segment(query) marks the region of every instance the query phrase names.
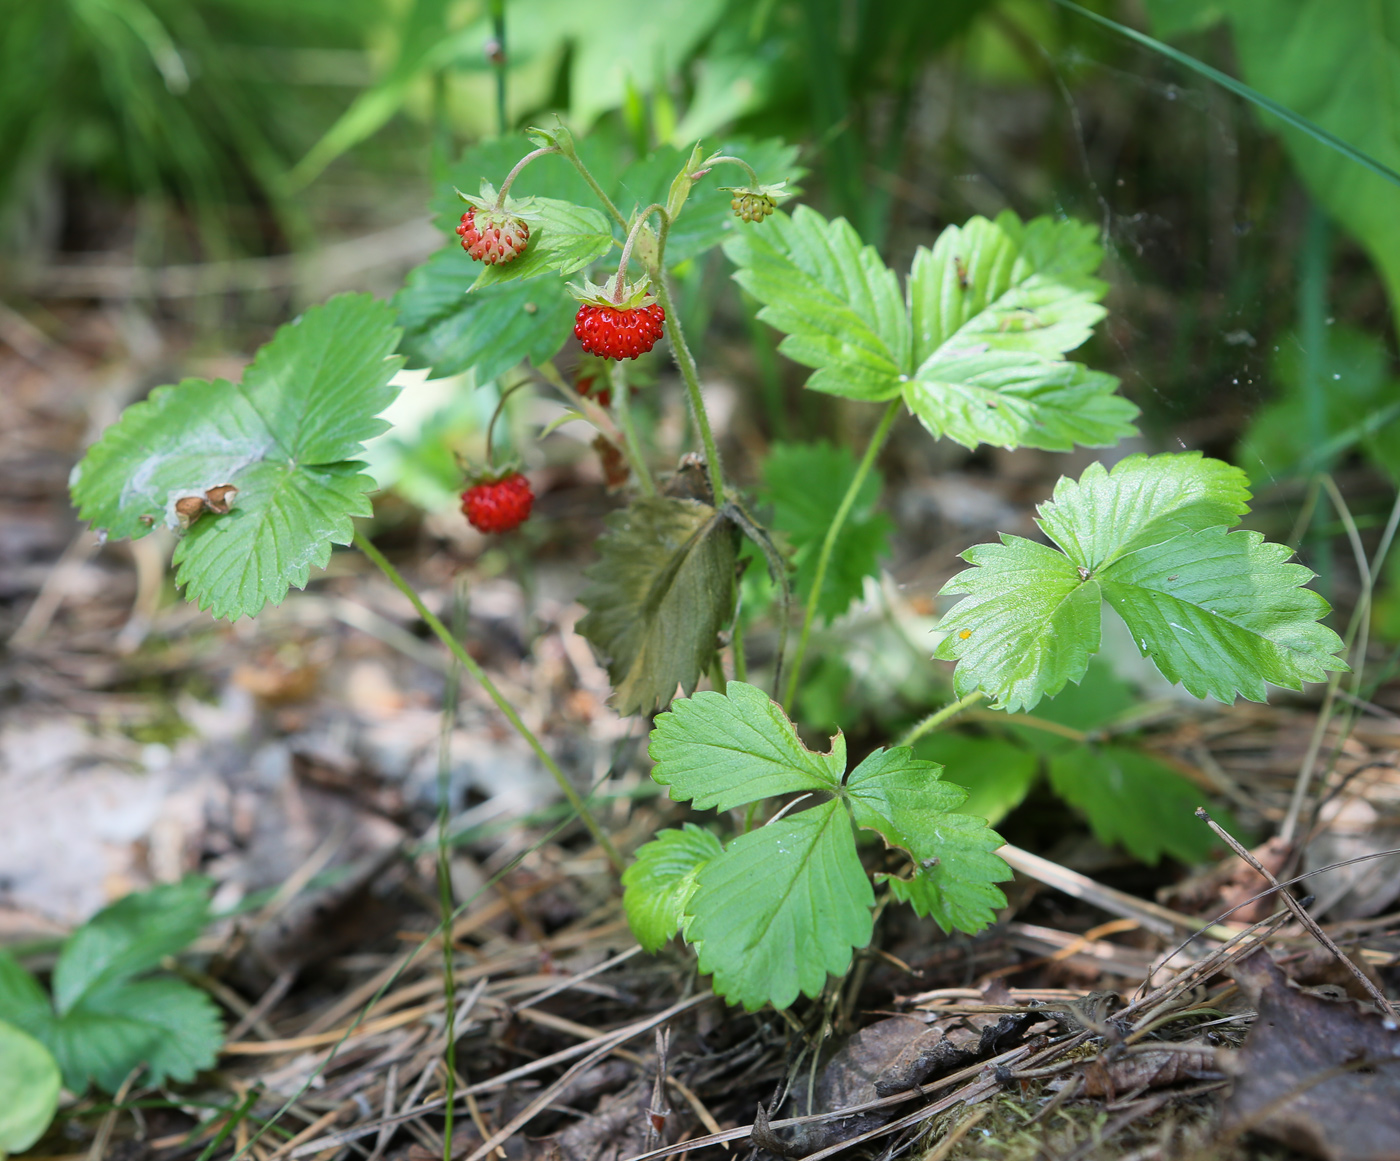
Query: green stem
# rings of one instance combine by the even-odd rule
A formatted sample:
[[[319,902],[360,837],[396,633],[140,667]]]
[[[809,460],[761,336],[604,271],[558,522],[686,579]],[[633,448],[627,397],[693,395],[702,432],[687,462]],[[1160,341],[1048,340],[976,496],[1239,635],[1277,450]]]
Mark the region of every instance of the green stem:
[[[559,147],[549,146],[534,150],[520,159],[508,174],[501,185],[495,205],[495,209],[499,211],[503,209],[508,191],[520,172],[532,161],[546,155],[561,153]]]
[[[419,595],[365,535],[357,529],[353,542],[408,599],[423,620],[468,672],[482,687],[497,707],[531,748],[556,782],[564,796],[618,872],[624,869],[624,861],[587,806],[554,759],[485,672],[447,628],[426,606]]]
[[[579,157],[575,149],[571,148],[563,151],[568,158],[611,216],[624,230],[628,230],[628,221],[621,213]]]
[[[975,691],[929,715],[912,728],[895,744],[896,748],[912,746],[914,742],[937,729],[949,720],[986,696],[980,689]]]
[[[731,637],[731,644],[733,653],[734,679],[743,682],[748,681],[743,625],[740,611],[736,611]]]
[[[510,395],[519,388],[525,386],[530,380],[525,376],[501,393],[488,425],[486,436],[486,466],[488,470],[494,467],[493,441],[494,427],[501,414]]]
[[[492,62],[496,83],[496,104],[498,136],[505,136],[507,129],[507,78],[505,0],[491,0],[490,8],[496,52]]]
[[[717,651],[712,659],[710,667],[710,678],[714,689],[721,694],[725,694],[727,690],[727,681],[724,675],[721,653]]]
[[[874,433],[852,480],[828,529],[820,551],[811,590],[806,605],[799,641],[790,671],[784,704],[790,713],[794,703],[805,654],[830,561],[836,542],[880,450],[898,414],[903,399],[897,397],[891,400]]]
[[[618,304],[622,301],[627,269],[636,239],[650,214],[654,212],[660,213],[662,220],[662,236],[669,232],[669,217],[664,206],[654,202],[637,215],[625,241],[612,294],[613,301]],[[662,254],[660,245],[657,253]]]
[[[635,476],[640,480],[649,479],[649,473],[645,463],[633,455],[633,451],[617,424],[612,422],[606,410],[593,400],[582,397],[565,381],[552,360],[546,360],[537,369],[545,380],[550,383],[581,416],[612,443],[621,449]]]
[[[630,389],[626,379],[625,368],[621,361],[611,361],[609,369],[614,402],[619,424],[622,431],[629,461],[645,494],[650,497],[657,496],[657,490],[639,444],[630,409]]]
[[[746,170],[749,176],[752,188],[758,189],[761,183],[756,172],[750,164],[740,158],[726,155],[708,158],[704,164],[705,171],[716,165],[727,164],[739,166]]]
[[[694,358],[686,342],[681,324],[667,285],[664,270],[658,270],[653,279],[657,298],[665,313],[665,325],[672,350],[686,386],[692,410],[704,449],[707,469],[715,508],[722,506],[725,500],[725,491],[719,454],[706,411]]]
[[[452,1161],[453,1122],[456,1074],[455,995],[455,968],[452,933],[452,919],[455,909],[450,871],[451,851],[448,836],[451,808],[451,739],[456,720],[462,666],[454,658],[445,687],[438,759],[438,785],[439,799],[437,849],[437,880],[440,910],[443,917],[442,941],[445,1013],[445,1035],[444,1062],[446,1067],[445,1090],[444,1161]],[[468,612],[463,585],[454,585],[453,637],[465,636],[468,624]]]

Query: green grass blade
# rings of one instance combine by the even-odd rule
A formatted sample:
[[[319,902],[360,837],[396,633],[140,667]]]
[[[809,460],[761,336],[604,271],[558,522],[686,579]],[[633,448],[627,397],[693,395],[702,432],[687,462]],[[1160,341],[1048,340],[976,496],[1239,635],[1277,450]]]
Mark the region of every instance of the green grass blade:
[[[1400,186],[1400,174],[1346,141],[1241,81],[1197,59],[1147,35],[1085,8],[1071,0],[1053,0],[1061,7],[1096,23],[1211,80],[1393,184]]]

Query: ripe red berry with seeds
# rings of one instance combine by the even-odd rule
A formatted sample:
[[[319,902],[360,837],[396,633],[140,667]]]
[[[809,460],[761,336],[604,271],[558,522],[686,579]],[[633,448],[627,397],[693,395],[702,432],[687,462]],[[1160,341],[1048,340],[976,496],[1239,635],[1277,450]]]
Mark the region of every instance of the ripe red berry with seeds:
[[[606,359],[634,359],[651,350],[664,333],[665,312],[649,293],[644,283],[624,285],[621,294],[613,295],[605,288],[587,284],[582,291],[575,287],[569,287],[581,303],[575,319],[574,333],[585,351]]]
[[[462,510],[473,527],[485,533],[501,533],[510,531],[521,525],[530,515],[534,500],[534,494],[527,478],[517,471],[511,470],[497,479],[485,478],[462,493]]]
[[[514,214],[472,206],[464,213],[456,230],[465,251],[475,260],[491,265],[513,261],[526,247],[530,233],[528,223]]]

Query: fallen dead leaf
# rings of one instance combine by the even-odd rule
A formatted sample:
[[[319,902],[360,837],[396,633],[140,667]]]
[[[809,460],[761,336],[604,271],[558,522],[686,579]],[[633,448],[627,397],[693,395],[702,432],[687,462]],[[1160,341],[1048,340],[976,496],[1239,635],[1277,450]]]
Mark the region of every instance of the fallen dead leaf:
[[[1400,1158],[1400,1032],[1370,1007],[1348,999],[1330,999],[1292,984],[1264,949],[1236,963],[1232,972],[1243,993],[1256,1007],[1259,1015],[1242,1050],[1218,1052],[1218,1067],[1237,1078],[1224,1110],[1222,1126],[1225,1134],[1259,1133],[1328,1161],[1395,1161]]]

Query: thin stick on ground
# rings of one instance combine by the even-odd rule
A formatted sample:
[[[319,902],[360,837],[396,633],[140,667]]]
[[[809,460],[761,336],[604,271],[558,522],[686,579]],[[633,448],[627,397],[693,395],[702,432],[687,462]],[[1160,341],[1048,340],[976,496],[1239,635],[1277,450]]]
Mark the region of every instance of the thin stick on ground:
[[[1204,808],[1198,808],[1195,813],[1241,858],[1278,891],[1280,898],[1309,933],[1331,952],[1342,965],[1347,968],[1382,1010],[1393,1022],[1396,1018],[1396,1011],[1388,999],[1341,949],[1277,879],[1241,844],[1216,823]]]

